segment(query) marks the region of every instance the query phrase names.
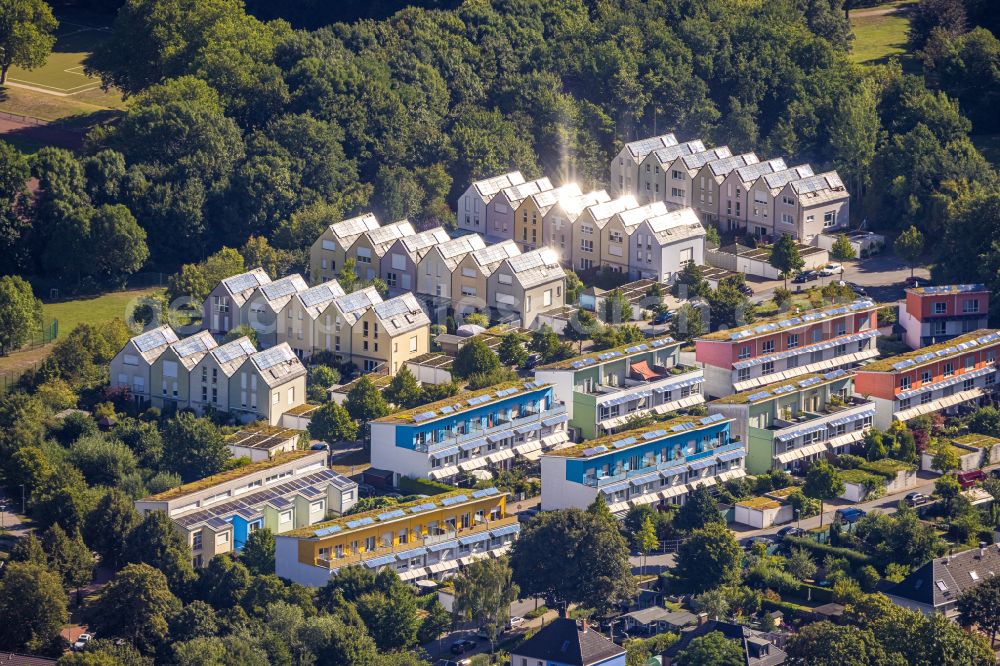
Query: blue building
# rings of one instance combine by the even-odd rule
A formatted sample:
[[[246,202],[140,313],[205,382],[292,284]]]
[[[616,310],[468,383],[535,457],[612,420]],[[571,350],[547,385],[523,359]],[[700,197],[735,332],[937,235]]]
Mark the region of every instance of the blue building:
[[[626,651],[622,648],[589,626],[585,619],[579,623],[570,619],[560,618],[539,630],[536,634],[512,650],[510,666],[626,666]]]
[[[371,423],[371,461],[373,467],[393,471],[396,484],[400,477],[425,478],[453,483],[462,473],[487,478],[494,471],[508,469],[519,460],[529,463],[536,461],[545,452],[567,444],[566,426],[568,419],[565,406],[555,400],[552,386],[536,382],[514,381],[446,399],[387,416]]]
[[[730,431],[732,420],[718,414],[700,418],[686,416],[607,436],[547,453],[541,459],[542,487],[542,509],[585,508],[601,493],[614,514],[624,513],[631,507],[644,504],[683,504],[689,492],[699,485],[711,487],[730,479],[745,476],[744,461],[746,454],[742,442],[733,438]]]

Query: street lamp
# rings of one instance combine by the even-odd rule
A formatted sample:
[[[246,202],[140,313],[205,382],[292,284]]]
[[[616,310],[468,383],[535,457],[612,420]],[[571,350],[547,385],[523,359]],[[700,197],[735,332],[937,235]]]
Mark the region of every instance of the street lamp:
[[[0,530],[5,529],[5,512],[8,506],[4,503],[0,503]]]
[[[800,513],[801,513],[799,509],[793,509],[795,520],[796,518],[797,524],[797,528],[801,530],[801,520]]]

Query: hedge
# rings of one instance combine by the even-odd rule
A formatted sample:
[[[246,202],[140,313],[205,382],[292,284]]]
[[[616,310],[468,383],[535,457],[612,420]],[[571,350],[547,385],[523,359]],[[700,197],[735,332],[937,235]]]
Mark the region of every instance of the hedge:
[[[427,479],[418,479],[407,477],[400,477],[398,490],[403,494],[428,495],[436,495],[455,490],[454,487],[435,481]]]
[[[769,610],[779,610],[783,612],[786,617],[793,617],[799,615],[808,615],[813,611],[809,607],[784,601],[776,601],[764,598],[762,601],[762,608]]]
[[[804,583],[801,583],[795,592],[795,596],[804,600],[809,599],[816,602],[825,603],[829,603],[834,601],[833,596],[833,590],[829,588],[812,585]]]
[[[870,564],[874,565],[873,558],[861,552],[848,548],[837,547],[819,543],[812,539],[788,536],[784,539],[785,543],[805,548],[819,555],[832,555],[835,557],[841,557],[847,560],[855,570]]]

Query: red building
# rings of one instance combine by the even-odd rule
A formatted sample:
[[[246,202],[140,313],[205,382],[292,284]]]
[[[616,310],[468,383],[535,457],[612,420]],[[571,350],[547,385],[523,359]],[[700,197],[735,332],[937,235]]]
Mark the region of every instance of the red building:
[[[899,322],[905,329],[905,342],[913,349],[944,342],[963,334],[986,328],[990,294],[986,287],[979,284],[920,287],[907,289],[905,300],[900,308]]]

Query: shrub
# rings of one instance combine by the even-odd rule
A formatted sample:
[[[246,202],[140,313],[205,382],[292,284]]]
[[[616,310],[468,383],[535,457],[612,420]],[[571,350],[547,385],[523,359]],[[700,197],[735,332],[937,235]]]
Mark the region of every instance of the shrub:
[[[852,569],[857,570],[866,565],[873,564],[872,558],[864,553],[848,548],[843,548],[819,543],[810,538],[800,537],[785,537],[784,542],[788,544],[805,548],[813,552],[816,556],[823,557],[830,555],[836,558],[843,558],[851,565]]]
[[[476,390],[515,380],[518,378],[517,372],[510,368],[500,367],[493,370],[486,372],[470,374],[467,378],[467,389],[472,390]]]
[[[398,489],[401,494],[426,495],[436,495],[453,491],[454,487],[432,480],[419,478],[401,477],[398,484]]]

